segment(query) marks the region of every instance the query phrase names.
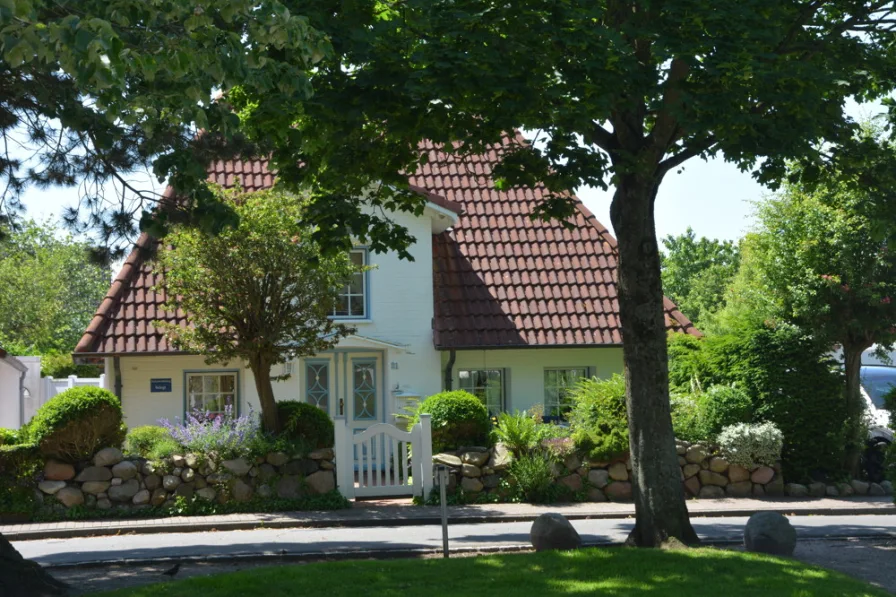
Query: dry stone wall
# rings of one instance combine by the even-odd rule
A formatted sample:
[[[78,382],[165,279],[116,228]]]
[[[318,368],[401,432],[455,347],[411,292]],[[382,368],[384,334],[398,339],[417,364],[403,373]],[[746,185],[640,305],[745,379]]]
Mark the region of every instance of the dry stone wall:
[[[141,458],[126,456],[116,448],[106,448],[96,453],[92,460],[75,466],[50,460],[46,464],[36,492],[39,500],[46,503],[55,501],[62,510],[81,505],[89,509],[108,510],[114,507],[139,509],[174,503],[177,497],[215,501],[222,504],[230,502],[247,502],[255,498],[297,499],[305,495],[326,493],[335,489],[335,467],[333,449],[317,450],[302,458],[295,458],[281,452],[267,454],[265,458],[220,460],[195,454],[174,455],[160,463],[153,463]]]
[[[684,489],[688,497],[701,498],[781,496],[802,497],[834,497],[858,495],[893,495],[893,486],[888,482],[877,484],[855,480],[850,483],[829,484],[817,483],[806,485],[784,482],[780,462],[772,466],[756,465],[745,467],[731,464],[705,444],[678,441],[676,447]],[[454,452],[434,455],[434,463],[448,465],[450,471],[448,492],[461,488],[465,494],[488,494],[499,501],[510,497],[509,485],[501,481],[508,476],[513,457],[503,445],[499,444],[492,448],[467,447]],[[555,482],[563,485],[573,494],[593,502],[632,500],[631,466],[627,458],[610,461],[592,460],[573,453],[554,465],[553,475]]]

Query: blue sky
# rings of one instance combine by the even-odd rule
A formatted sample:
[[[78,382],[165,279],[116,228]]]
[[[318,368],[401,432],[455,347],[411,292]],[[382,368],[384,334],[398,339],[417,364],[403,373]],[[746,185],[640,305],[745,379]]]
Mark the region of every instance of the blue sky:
[[[686,163],[683,173],[671,172],[661,185],[656,204],[656,230],[659,238],[684,233],[690,225],[698,236],[732,240],[742,237],[751,228],[753,207],[751,203],[760,200],[769,191],[754,181],[751,176],[719,158],[707,161],[696,158]],[[42,191],[30,188],[23,199],[30,216],[36,219],[59,218],[66,207],[74,205],[79,195],[77,188],[65,189],[56,188]],[[609,212],[612,189],[605,192],[598,189],[584,188],[578,190],[578,195],[601,222],[612,231]],[[852,103],[846,111],[855,118],[866,119],[885,110],[880,104],[858,106]]]

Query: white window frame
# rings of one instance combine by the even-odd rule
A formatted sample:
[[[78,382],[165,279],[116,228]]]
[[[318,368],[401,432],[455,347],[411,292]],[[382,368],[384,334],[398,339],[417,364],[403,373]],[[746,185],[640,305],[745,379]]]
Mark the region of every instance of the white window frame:
[[[361,293],[353,293],[351,289],[351,282],[340,289],[337,295],[333,311],[330,317],[335,320],[361,320],[369,318],[370,297],[369,296],[369,271],[355,272],[353,275],[359,277],[361,282]],[[361,266],[365,268],[368,264],[368,250],[365,248],[355,248],[350,251],[350,255],[361,255]],[[344,315],[337,312],[340,302],[343,297],[347,297],[348,301],[347,304],[348,310]],[[356,301],[360,301],[363,307],[361,315],[351,315],[352,306]]]
[[[591,375],[591,371],[590,367],[575,366],[566,366],[564,367],[548,367],[544,368],[543,378],[544,416],[556,417],[563,416],[569,409],[572,405],[568,402],[564,404],[559,385],[548,386],[548,372],[564,372],[581,371],[582,375],[578,379],[588,379]],[[549,390],[555,390],[557,394],[556,398],[553,396],[549,396]],[[566,386],[562,388],[568,391],[571,386]]]
[[[508,370],[505,368],[480,368],[476,369],[458,369],[458,389],[466,391],[476,396],[481,400],[486,407],[490,416],[495,416],[505,410],[507,386],[508,382]],[[492,373],[498,373],[500,384],[500,394],[496,400],[488,395],[488,380],[485,385],[470,383],[474,374],[479,374],[484,372],[487,378]]]
[[[207,409],[211,416],[224,415],[224,397],[232,394],[233,416],[239,416],[240,406],[240,380],[239,371],[233,370],[198,370],[198,371],[184,371],[184,417],[186,418],[195,408],[193,398],[196,393],[203,397],[201,409],[204,413]],[[194,376],[202,378],[203,391],[199,392],[191,392],[191,380]],[[221,399],[220,408],[213,410],[207,408],[206,396]],[[206,390],[206,377],[210,378],[218,377],[218,391]],[[222,390],[222,378],[226,377],[233,377],[233,391]]]

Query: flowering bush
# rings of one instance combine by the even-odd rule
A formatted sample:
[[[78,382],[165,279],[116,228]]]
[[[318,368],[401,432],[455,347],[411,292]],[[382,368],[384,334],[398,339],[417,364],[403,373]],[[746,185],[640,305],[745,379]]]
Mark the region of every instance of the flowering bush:
[[[249,455],[253,447],[259,439],[260,431],[258,418],[250,406],[249,413],[235,418],[232,406],[227,406],[223,415],[216,415],[196,409],[190,413],[182,425],[178,417],[173,424],[165,418],[158,421],[186,451],[201,454],[215,453],[220,458],[227,459]]]
[[[746,467],[755,464],[771,465],[780,460],[783,444],[783,434],[772,421],[759,424],[740,423],[725,427],[718,437],[718,442],[723,455],[730,463]]]
[[[562,460],[569,456],[575,452],[575,443],[571,437],[558,437],[556,438],[549,438],[542,441],[541,444],[548,456],[557,461]]]

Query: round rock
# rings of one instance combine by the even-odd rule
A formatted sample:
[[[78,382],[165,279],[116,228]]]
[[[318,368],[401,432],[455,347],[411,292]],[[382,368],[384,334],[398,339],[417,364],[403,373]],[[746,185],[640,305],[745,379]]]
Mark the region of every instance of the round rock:
[[[118,477],[124,480],[134,478],[137,474],[138,470],[135,464],[129,461],[122,461],[112,466],[112,473],[114,477]]]
[[[763,553],[781,556],[791,556],[795,550],[797,536],[796,531],[785,516],[775,512],[759,512],[751,516],[746,525],[744,533],[744,546],[747,551]]]
[[[105,448],[96,453],[93,460],[96,466],[108,467],[117,464],[123,460],[123,455],[120,449],[110,447],[109,448]]]
[[[536,518],[530,530],[530,540],[536,551],[555,550],[568,550],[580,548],[583,543],[578,533],[564,516],[558,513],[545,513]]]

